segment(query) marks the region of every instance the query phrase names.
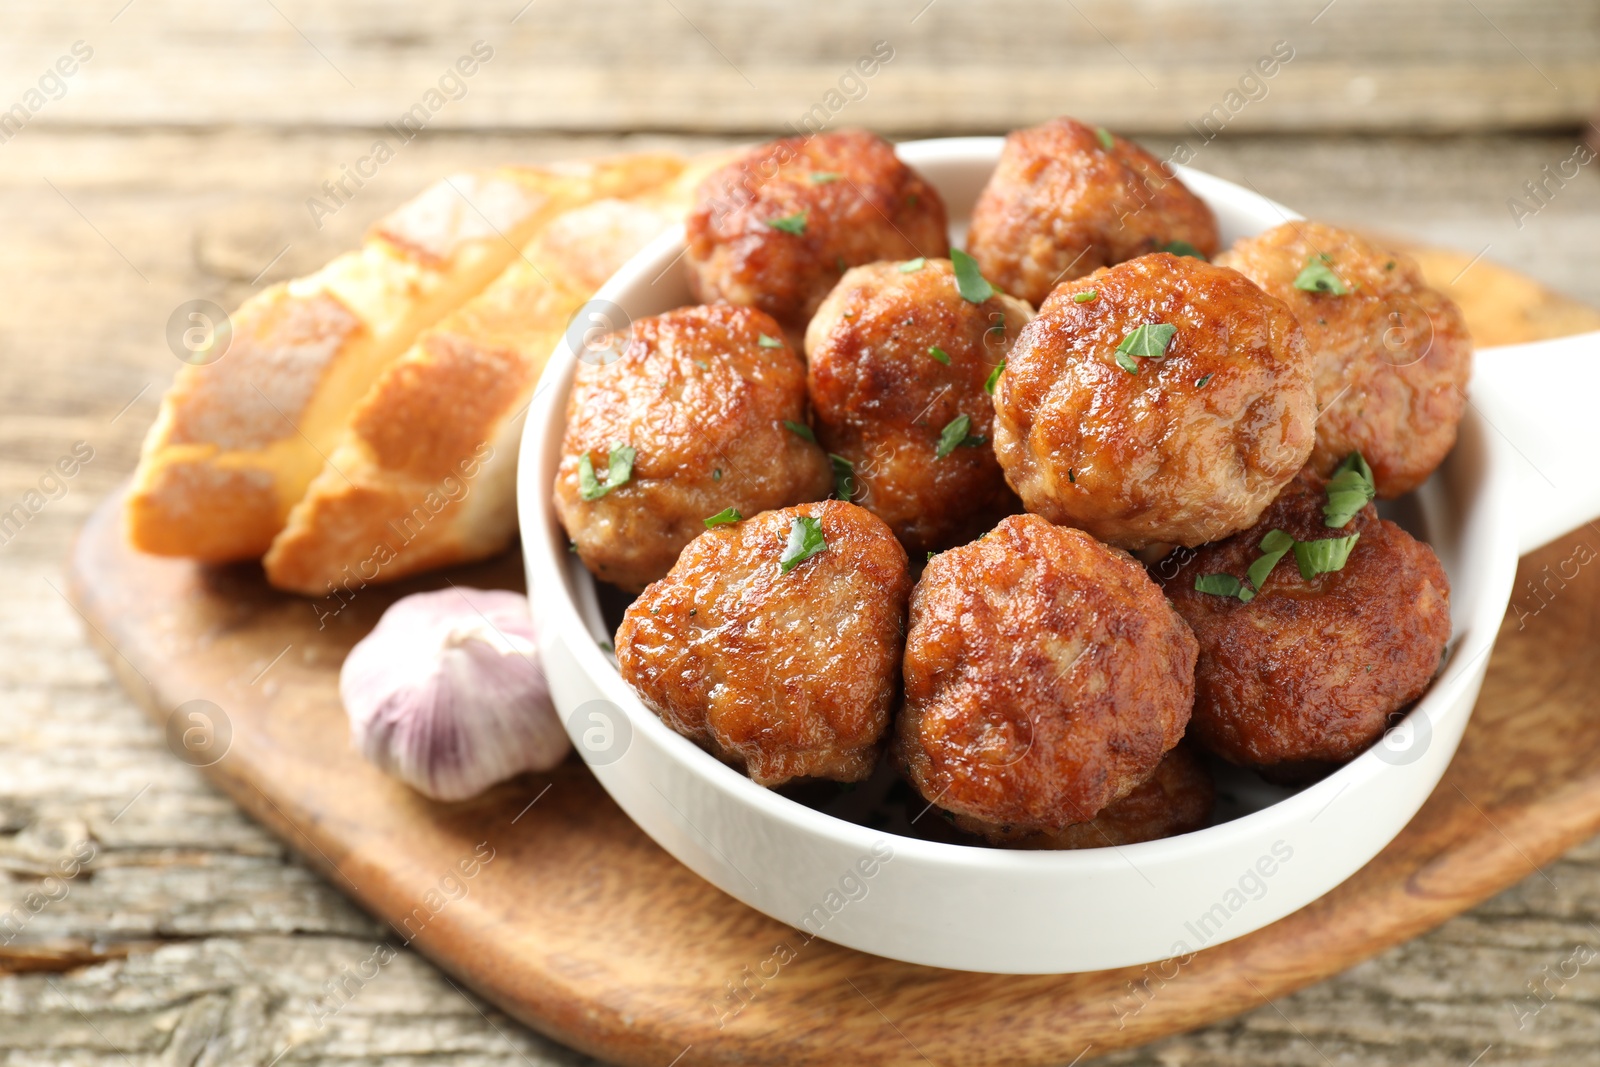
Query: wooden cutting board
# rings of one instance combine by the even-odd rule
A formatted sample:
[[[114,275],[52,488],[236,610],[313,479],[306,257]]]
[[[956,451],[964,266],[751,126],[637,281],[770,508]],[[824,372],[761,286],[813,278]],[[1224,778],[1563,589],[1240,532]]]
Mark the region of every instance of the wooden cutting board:
[[[458,980],[541,1032],[605,1059],[655,1067],[698,1064],[1060,1064],[1222,1019],[1324,978],[1473,906],[1600,829],[1600,567],[1579,565],[1600,551],[1600,531],[1590,526],[1525,559],[1475,715],[1445,780],[1406,830],[1361,872],[1327,896],[1269,927],[1176,964],[1066,976],[1012,977],[958,973],[896,963],[804,938],[715,890],[655,846],[622,815],[576,758],[549,775],[525,776],[468,803],[435,804],[379,774],[350,749],[335,682],[344,654],[397,596],[444,583],[522,588],[517,557],[360,593],[335,616],[321,618],[309,602],[269,590],[256,566],[209,568],[132,553],[121,534],[119,493],[103,503],[85,526],[71,560],[74,599],[121,680],[173,737],[192,726],[190,701],[210,701],[214,732],[210,778],[365,907],[395,927],[390,944],[418,949]],[[1460,299],[1479,343],[1500,343],[1600,328],[1600,317],[1494,265],[1443,252],[1421,253],[1428,274]]]

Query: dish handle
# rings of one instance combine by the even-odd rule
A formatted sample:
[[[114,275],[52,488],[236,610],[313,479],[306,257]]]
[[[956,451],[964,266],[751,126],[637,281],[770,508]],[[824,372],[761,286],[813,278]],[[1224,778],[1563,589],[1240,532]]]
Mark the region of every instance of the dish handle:
[[[1523,555],[1600,516],[1600,331],[1551,340],[1479,350],[1476,354],[1469,401],[1490,424],[1517,480],[1519,551]]]

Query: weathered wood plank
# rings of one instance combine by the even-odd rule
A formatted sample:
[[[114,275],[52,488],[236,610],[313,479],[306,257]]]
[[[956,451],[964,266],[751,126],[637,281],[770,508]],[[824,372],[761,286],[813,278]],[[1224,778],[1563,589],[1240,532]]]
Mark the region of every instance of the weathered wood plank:
[[[37,125],[383,125],[412,107],[477,40],[494,56],[427,119],[432,128],[769,131],[808,114],[900,133],[1001,129],[1069,110],[1134,132],[1178,131],[1214,109],[1233,131],[1380,129],[1458,130],[1582,124],[1600,97],[1600,7],[1578,0],[1387,3],[1380,0],[1299,0],[1271,5],[1197,0],[1088,0],[1066,5],[1033,0],[885,0],[875,3],[753,4],[732,0],[608,0],[580,5],[530,0],[395,6],[376,0],[198,4],[182,0],[98,0],[86,6],[24,0],[6,6],[0,56],[17,98],[78,40],[94,51],[56,101],[40,98]],[[1293,61],[1230,102],[1228,94],[1279,41]],[[881,40],[893,58],[870,78],[849,80],[851,67]]]

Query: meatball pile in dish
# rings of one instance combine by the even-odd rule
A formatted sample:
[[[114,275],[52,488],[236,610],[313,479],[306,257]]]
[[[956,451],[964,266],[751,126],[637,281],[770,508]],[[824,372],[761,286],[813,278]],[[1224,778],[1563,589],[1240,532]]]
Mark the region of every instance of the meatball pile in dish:
[[[895,758],[923,797],[954,815],[957,826],[1001,842],[1024,832],[1052,833],[1092,819],[1147,780],[1183,735],[1193,698],[1195,638],[1138,562],[1083,533],[1028,514],[1005,518],[987,537],[933,557],[912,596],[904,662],[905,703],[896,725]]]
[[[1074,849],[1118,846],[1175,836],[1203,828],[1212,814],[1216,790],[1209,772],[1187,743],[1181,743],[1165,756],[1152,776],[1119,800],[1108,806],[1095,819],[1068,827],[1056,833],[1023,834],[1008,843],[1010,847],[1029,849]]]
[[[1009,134],[997,166],[973,210],[968,247],[990,281],[1038,306],[1058,284],[1148,253],[1185,245],[1207,257],[1219,248],[1218,228],[1210,208],[1177,180],[1158,159],[1130,141],[1067,117]]]
[[[1002,517],[1020,510],[990,446],[994,410],[990,394],[1013,343],[1033,314],[1026,303],[996,292],[977,302],[963,297],[949,259],[873,263],[848,272],[820,307],[807,332],[808,382],[820,444],[843,463],[853,499],[886,521],[913,556],[962,544],[989,530]]]
[[[756,309],[723,305],[685,308],[635,321],[617,359],[606,363],[579,362],[567,407],[567,425],[555,487],[555,510],[583,562],[597,577],[632,592],[667,573],[685,545],[705,530],[704,519],[730,508],[747,515],[828,496],[832,485],[830,466],[807,424],[804,365],[770,317]]]
[[[615,643],[623,677],[662,720],[764,785],[774,786],[800,776],[859,782],[872,774],[897,696],[906,607],[911,584],[906,554],[883,521],[858,506],[834,500],[781,509],[709,529],[689,544],[665,578],[651,585],[628,609]]]
[[[1057,287],[1015,344],[995,392],[995,451],[1009,481],[1029,511],[1129,550],[1161,544],[1193,546],[1213,541],[1250,525],[1304,464],[1312,449],[1316,416],[1309,355],[1299,326],[1284,304],[1238,273],[1192,258],[1160,254],[1144,256]]]
[[[1354,758],[1382,736],[1392,717],[1422,695],[1438,670],[1451,630],[1448,580],[1433,550],[1365,505],[1343,525],[1329,528],[1327,492],[1316,476],[1298,478],[1252,528],[1216,544],[1175,556],[1164,590],[1200,642],[1190,737],[1235,764],[1273,771],[1290,780]]]
[[[798,346],[810,317],[848,268],[876,261],[945,256],[949,249],[945,208],[936,190],[897,157],[891,144],[864,130],[845,130],[769,142],[706,177],[685,226],[690,285],[698,301],[754,306],[774,316]]]
[[[1237,243],[1216,261],[1238,270],[1289,307],[1302,325],[1312,356],[1319,416],[1310,468],[1326,475],[1351,452],[1359,451],[1371,465],[1379,497],[1396,497],[1419,486],[1453,448],[1471,373],[1471,341],[1457,305],[1424,282],[1415,260],[1379,247],[1349,232],[1316,222],[1296,220]]]

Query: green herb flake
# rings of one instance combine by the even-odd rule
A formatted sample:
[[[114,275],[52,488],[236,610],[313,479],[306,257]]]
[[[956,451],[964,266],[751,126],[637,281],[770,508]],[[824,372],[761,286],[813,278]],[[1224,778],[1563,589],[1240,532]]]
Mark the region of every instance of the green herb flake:
[[[800,564],[825,550],[827,546],[819,519],[811,516],[797,516],[793,521],[788,536],[787,542],[779,560],[781,573],[787,574]]]
[[[1264,554],[1253,563],[1248,570],[1247,577],[1250,584],[1255,590],[1259,591],[1279,561],[1295,544],[1294,538],[1282,530],[1274,529],[1265,536],[1259,546]]]
[[[709,371],[710,367],[709,363],[699,359],[693,361],[696,367],[702,371]]]
[[[1396,261],[1392,260],[1386,262],[1385,267],[1385,271],[1393,270],[1396,266]]]
[[[1156,250],[1180,257],[1195,258],[1207,262],[1207,257],[1196,247],[1187,241],[1179,240],[1173,240],[1162,245]]]
[[[637,450],[624,444],[616,443],[609,449],[607,477],[603,483],[597,480],[590,454],[586,452],[579,458],[579,474],[580,496],[583,501],[593,501],[629,482]]]
[[[1098,298],[1098,289],[1090,289],[1074,294],[1072,298],[1075,303],[1082,304],[1092,302]]]
[[[1373,472],[1358,450],[1350,454],[1335,470],[1325,488],[1327,502],[1323,508],[1325,526],[1332,528],[1342,528],[1376,496]]]
[[[596,642],[600,650],[608,654],[614,654],[615,650],[611,641],[602,639]]]
[[[1214,373],[1208,373],[1195,382],[1195,388],[1205,388],[1214,377]]]
[[[837,270],[841,275],[847,272],[849,268],[842,254],[836,255],[835,264]]]
[[[783,424],[787,429],[808,442],[815,443],[816,439],[813,431],[808,425],[790,420],[783,420]]]
[[[720,468],[713,470],[712,477],[713,481],[720,481],[722,477],[722,472]]]
[[[758,345],[763,348],[771,349],[775,349],[784,347],[784,342],[778,339],[762,333],[758,334]]]
[[[936,452],[938,458],[945,458],[958,447],[973,447],[984,444],[988,438],[984,436],[970,434],[971,418],[964,414],[958,416],[945,426],[941,432]]]
[[[917,257],[901,263],[898,268],[899,273],[913,273],[922,270],[926,265],[926,257]]]
[[[950,356],[943,349],[938,346],[930,346],[928,350],[928,355],[938,362],[944,365],[949,366],[951,362]]]
[[[932,550],[928,550],[926,553],[926,557],[925,562],[930,562],[934,557],[936,553]]]
[[[1117,347],[1117,352],[1144,358],[1160,359],[1165,357],[1168,348],[1177,331],[1177,326],[1163,323],[1142,324],[1125,337]]]
[[[828,184],[839,180],[843,176],[836,172],[819,171],[813,172],[809,175],[810,181],[814,184]]]
[[[1196,577],[1194,585],[1196,591],[1213,595],[1237,598],[1247,603],[1254,598],[1254,591],[1230,574],[1211,574]]]
[[[835,490],[835,495],[839,500],[850,501],[854,494],[855,487],[853,462],[837,454],[829,453],[828,457],[832,466]]]
[[[1115,355],[1115,359],[1118,366],[1129,374],[1137,375],[1139,368],[1138,363],[1130,356],[1119,350]]]
[[[734,507],[730,506],[722,511],[703,520],[705,528],[710,529],[723,525],[737,523],[743,520],[742,514]]]
[[[1309,257],[1306,264],[1296,277],[1292,283],[1295,288],[1303,291],[1324,293],[1334,295],[1345,295],[1350,291],[1329,265],[1330,259],[1325,255],[1314,255]]]
[[[986,380],[984,387],[986,393],[990,395],[994,394],[999,380],[1006,366],[1006,361],[1002,360],[993,370]]]
[[[803,235],[806,230],[806,216],[804,212],[799,212],[789,216],[768,220],[766,225],[773,229],[795,235]]]
[[[1095,131],[1095,135],[1102,148],[1107,151],[1111,151],[1114,146],[1114,140],[1112,135],[1105,127],[1097,127]]]
[[[1075,468],[1069,468],[1069,483],[1076,484],[1076,475]]]
[[[976,260],[966,253],[958,249],[951,249],[951,261],[959,292],[962,298],[973,303],[983,303],[995,295],[996,290],[983,276]]]
[[[1347,536],[1306,542],[1296,541],[1292,548],[1303,579],[1309,581],[1320,574],[1341,571],[1360,536],[1359,532]]]

